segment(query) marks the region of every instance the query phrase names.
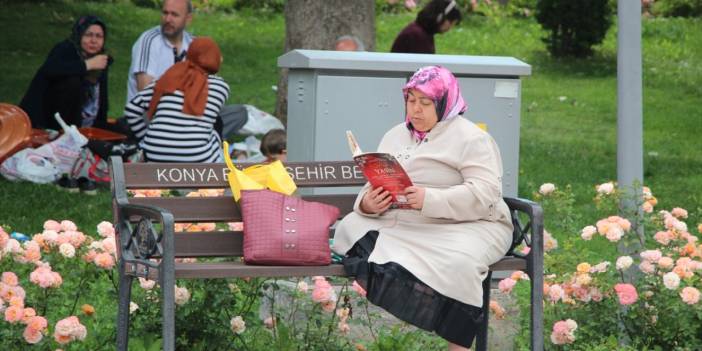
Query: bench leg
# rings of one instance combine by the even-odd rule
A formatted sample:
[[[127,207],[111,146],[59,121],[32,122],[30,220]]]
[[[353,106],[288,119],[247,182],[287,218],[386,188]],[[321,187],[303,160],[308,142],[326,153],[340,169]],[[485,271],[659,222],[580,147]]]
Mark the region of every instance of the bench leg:
[[[544,349],[544,336],[543,295],[543,264],[534,264],[534,270],[537,272],[532,272],[530,277],[531,281],[531,350],[540,351]]]
[[[124,263],[120,263],[119,268],[119,295],[117,321],[117,351],[127,351],[128,347],[129,321],[129,315],[131,296],[131,292],[133,277],[125,273]]]
[[[161,276],[162,298],[162,315],[163,321],[162,325],[163,347],[164,351],[175,351],[175,288],[174,265],[173,259],[169,263],[166,259],[162,259],[161,268],[160,272]]]
[[[486,277],[483,282],[482,286],[483,292],[483,320],[480,326],[476,336],[476,351],[487,351],[488,337],[489,317],[490,287],[492,271],[489,271]]]

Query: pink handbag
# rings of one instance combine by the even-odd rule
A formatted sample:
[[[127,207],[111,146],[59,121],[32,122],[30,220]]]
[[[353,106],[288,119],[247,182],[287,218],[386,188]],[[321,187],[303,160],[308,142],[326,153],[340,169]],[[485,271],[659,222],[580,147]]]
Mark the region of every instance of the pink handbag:
[[[329,228],[337,219],[340,212],[338,208],[322,203],[305,201],[299,198],[268,190],[242,190],[240,204],[244,226],[244,237],[243,244],[244,260],[246,264],[300,266],[327,265],[331,263],[331,255],[329,243]]]

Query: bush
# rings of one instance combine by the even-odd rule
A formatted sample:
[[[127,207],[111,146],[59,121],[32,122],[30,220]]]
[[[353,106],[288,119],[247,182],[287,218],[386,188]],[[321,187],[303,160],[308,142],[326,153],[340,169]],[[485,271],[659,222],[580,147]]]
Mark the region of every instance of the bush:
[[[658,0],[653,3],[652,11],[654,15],[664,16],[685,17],[698,17],[702,16],[702,0]]]
[[[702,287],[702,248],[696,235],[702,234],[702,224],[693,220],[696,216],[681,208],[654,211],[658,201],[648,188],[644,187],[644,200],[638,203],[645,215],[639,220],[631,222],[616,215],[620,199],[628,197],[627,193],[610,182],[597,186],[594,207],[598,217],[590,219],[591,224],[581,229],[567,219],[572,210],[572,194],[568,188],[561,190],[552,184],[544,184],[534,196],[543,206],[548,228],[561,239],[560,244],[548,244],[553,239],[545,240],[545,262],[544,298],[547,350],[698,350],[702,344],[702,304],[700,291]],[[499,283],[501,291],[508,292],[515,288],[521,301],[526,302],[528,295],[521,294],[528,284],[517,283],[525,278],[523,274],[516,274]],[[644,241],[638,236],[637,230],[643,224]],[[627,340],[628,349],[619,345],[621,340]],[[627,248],[628,254],[620,253],[616,248]],[[598,252],[594,256],[588,252]]]
[[[611,23],[611,9],[607,0],[582,0],[578,1],[564,0],[539,0],[536,9],[536,17],[541,26],[549,32],[549,37],[544,39],[550,53],[557,57],[571,56],[576,57],[587,57],[593,54],[592,46],[602,42]]]

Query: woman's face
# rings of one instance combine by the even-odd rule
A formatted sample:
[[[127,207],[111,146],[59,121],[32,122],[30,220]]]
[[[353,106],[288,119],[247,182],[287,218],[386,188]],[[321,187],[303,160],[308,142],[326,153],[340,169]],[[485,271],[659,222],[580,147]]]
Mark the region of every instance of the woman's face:
[[[101,52],[103,48],[104,44],[104,31],[100,25],[95,24],[90,26],[83,34],[81,38],[81,48],[87,56],[92,56],[97,54]]]
[[[413,127],[416,131],[425,132],[431,130],[438,122],[435,105],[432,99],[418,90],[414,89],[410,89],[408,92],[408,96],[406,104],[406,109]]]
[[[455,26],[456,22],[457,21],[445,20],[443,21],[442,21],[439,27],[439,33],[445,33],[449,31]]]

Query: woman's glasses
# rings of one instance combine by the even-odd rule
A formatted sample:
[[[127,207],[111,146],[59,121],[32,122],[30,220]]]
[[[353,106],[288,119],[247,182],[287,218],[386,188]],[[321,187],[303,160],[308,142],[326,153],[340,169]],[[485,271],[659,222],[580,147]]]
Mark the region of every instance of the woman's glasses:
[[[104,39],[104,34],[102,33],[84,32],[83,37],[93,38],[98,39]]]

